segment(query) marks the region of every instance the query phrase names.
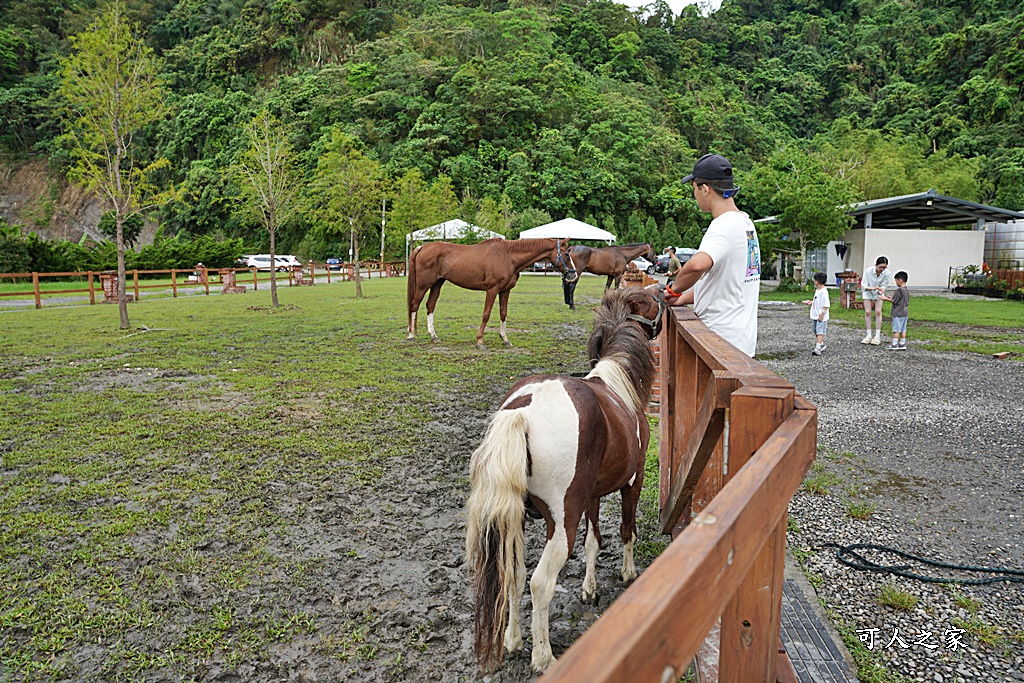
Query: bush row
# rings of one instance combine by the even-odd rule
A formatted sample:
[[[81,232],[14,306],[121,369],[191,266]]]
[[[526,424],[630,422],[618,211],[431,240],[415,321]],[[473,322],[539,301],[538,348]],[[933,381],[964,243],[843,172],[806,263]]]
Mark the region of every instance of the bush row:
[[[32,233],[25,238],[16,227],[8,226],[0,219],[0,273],[31,272],[75,272],[113,270],[117,268],[117,251],[114,242],[80,244],[65,240],[45,240]],[[211,268],[232,267],[243,252],[242,238],[219,241],[207,235],[191,237],[186,232],[169,239],[158,233],[153,244],[142,247],[139,251],[127,250],[125,256],[126,268],[144,270],[188,269],[200,262]]]

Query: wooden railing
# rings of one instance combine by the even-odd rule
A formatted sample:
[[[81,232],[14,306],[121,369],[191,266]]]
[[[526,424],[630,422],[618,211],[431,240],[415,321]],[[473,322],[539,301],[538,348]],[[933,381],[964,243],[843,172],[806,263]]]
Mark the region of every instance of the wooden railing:
[[[136,301],[141,297],[141,290],[152,289],[170,290],[172,297],[177,298],[179,287],[202,287],[206,295],[210,295],[210,285],[225,285],[223,273],[235,273],[234,286],[250,286],[257,291],[260,282],[269,283],[270,272],[259,272],[254,268],[221,269],[197,267],[186,269],[151,270],[126,270],[126,292],[131,293]],[[32,286],[22,291],[0,292],[0,297],[34,299],[35,308],[40,309],[47,296],[61,294],[88,294],[90,305],[110,300],[105,284],[116,271],[83,271],[50,273],[0,273],[0,281],[28,280]],[[334,278],[340,281],[352,281],[355,277],[355,266],[351,264],[333,265],[309,263],[305,266],[296,266],[277,274],[278,283],[287,281],[290,286],[308,284],[317,277],[326,277],[328,284]],[[405,262],[367,262],[360,265],[359,274],[365,278],[401,276],[405,274]],[[47,278],[83,278],[84,283],[68,282],[69,285],[79,284],[84,285],[59,289],[44,289],[39,285]],[[145,277],[171,276],[156,283]]]
[[[661,337],[660,492],[662,530],[674,537],[668,547],[545,674],[542,683],[585,683],[636,682],[676,683],[696,656],[702,683],[719,679],[724,683],[772,683],[796,680],[779,640],[787,508],[816,454],[817,409],[795,392],[794,387],[711,332],[688,308],[671,308]]]

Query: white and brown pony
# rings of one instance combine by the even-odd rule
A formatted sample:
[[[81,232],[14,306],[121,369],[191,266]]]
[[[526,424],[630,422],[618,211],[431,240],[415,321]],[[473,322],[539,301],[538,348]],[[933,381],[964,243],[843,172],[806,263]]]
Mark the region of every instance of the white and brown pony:
[[[506,322],[509,293],[516,284],[521,271],[526,267],[546,257],[563,272],[570,270],[567,239],[539,239],[507,240],[495,238],[472,245],[467,245],[444,242],[432,242],[417,247],[410,255],[407,277],[408,339],[415,339],[418,309],[423,298],[429,290],[426,306],[429,333],[434,342],[440,341],[435,332],[433,314],[441,288],[446,281],[466,289],[486,291],[486,296],[482,320],[477,337],[477,347],[484,349],[483,336],[496,296],[500,303],[500,336],[506,346],[511,346],[506,333]]]
[[[607,276],[605,289],[611,288],[613,284],[618,288],[630,262],[639,256],[643,256],[653,263],[656,262],[656,257],[650,244],[641,243],[600,248],[593,248],[580,245],[573,246],[570,251],[570,261],[579,273],[588,272],[594,274]],[[574,309],[574,293],[578,279],[563,271],[563,290],[565,303]]]
[[[645,412],[655,372],[650,340],[660,332],[662,308],[660,297],[645,288],[608,290],[595,314],[595,325],[587,346],[593,370],[584,378],[540,374],[517,381],[494,413],[482,442],[471,458],[466,549],[472,585],[475,590],[474,640],[478,660],[485,671],[499,665],[506,649],[511,652],[522,648],[519,608],[526,577],[524,550],[524,513],[543,518],[546,524],[546,544],[530,583],[532,598],[532,668],[539,673],[554,661],[548,634],[548,611],[559,572],[573,552],[580,518],[586,514],[586,572],[582,588],[583,600],[592,600],[596,594],[595,565],[602,538],[598,527],[600,498],[619,490],[622,497],[623,582],[637,577],[633,556],[636,537],[636,511],[644,473],[644,461],[650,434]]]

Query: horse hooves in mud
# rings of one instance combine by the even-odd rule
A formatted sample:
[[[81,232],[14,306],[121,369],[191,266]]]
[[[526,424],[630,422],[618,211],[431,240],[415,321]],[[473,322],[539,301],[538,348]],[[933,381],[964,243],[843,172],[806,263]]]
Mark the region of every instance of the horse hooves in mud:
[[[487,346],[483,343],[482,342],[477,344],[476,345],[477,350],[482,351],[488,351],[488,350]]]
[[[503,345],[507,348],[513,348],[513,346],[510,341],[506,340],[503,343]]]
[[[434,343],[441,343],[441,342],[440,338],[436,336],[432,336],[430,340]]]

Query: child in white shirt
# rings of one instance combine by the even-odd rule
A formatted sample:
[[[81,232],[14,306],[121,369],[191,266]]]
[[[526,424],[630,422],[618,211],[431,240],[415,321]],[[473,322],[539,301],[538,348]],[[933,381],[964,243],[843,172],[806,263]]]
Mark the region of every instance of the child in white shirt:
[[[806,300],[802,303],[810,306],[810,316],[813,332],[816,337],[816,345],[812,351],[812,355],[820,355],[826,349],[825,338],[829,316],[830,299],[825,284],[828,277],[822,272],[816,272],[813,277],[815,283],[816,291],[813,300]]]

